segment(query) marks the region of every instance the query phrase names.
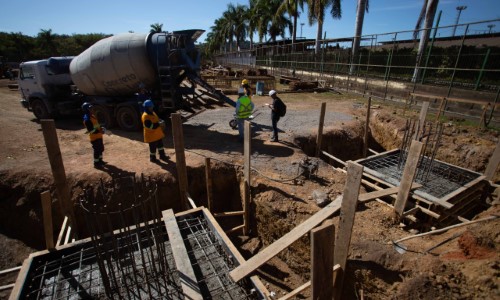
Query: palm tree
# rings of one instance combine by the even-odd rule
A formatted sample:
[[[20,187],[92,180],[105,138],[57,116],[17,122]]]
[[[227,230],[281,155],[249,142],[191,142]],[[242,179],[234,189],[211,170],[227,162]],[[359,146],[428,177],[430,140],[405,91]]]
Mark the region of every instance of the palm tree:
[[[164,24],[157,23],[155,23],[150,25],[150,33],[159,33],[163,31],[162,29],[163,25]]]
[[[412,80],[413,83],[419,80],[421,69],[420,67],[421,65],[424,51],[427,45],[428,40],[430,35],[430,30],[433,25],[435,15],[439,1],[440,0],[424,0],[424,2],[415,28],[414,35],[414,39],[416,39],[423,20],[424,20],[424,28],[420,35],[420,41],[416,59],[416,64]]]
[[[41,29],[37,36],[37,40],[39,44],[41,49],[45,49],[44,50],[46,57],[53,56],[57,56],[57,48],[55,44],[55,40],[56,36],[53,34],[51,29],[46,30],[42,29]]]
[[[319,54],[320,45],[320,41],[322,38],[324,17],[325,15],[325,9],[332,5],[330,12],[332,18],[337,19],[341,19],[341,0],[308,0],[308,15],[309,25],[313,25],[316,21],[318,23],[315,47],[315,54]]]
[[[352,51],[352,61],[351,65],[350,72],[351,73],[355,72],[357,66],[355,65],[356,59],[358,55],[363,26],[365,10],[368,14],[369,6],[369,0],[358,0],[357,9],[355,28],[355,35],[353,40]]]
[[[258,15],[257,30],[259,37],[261,43],[263,39],[268,33],[270,36],[269,40],[276,41],[277,36],[282,36],[284,39],[286,28],[292,29],[292,25],[291,21],[282,14],[276,14],[283,0],[258,0],[255,7],[252,8],[255,9],[255,14]]]
[[[294,45],[296,41],[297,27],[297,20],[300,14],[299,11],[299,7],[303,12],[303,7],[305,0],[282,0],[281,4],[276,13],[276,15],[281,15],[285,12],[287,12],[293,19],[292,45],[293,43]]]
[[[258,12],[259,8],[260,7],[256,4],[260,1],[258,0],[249,0],[249,7],[246,12],[245,17],[247,21],[247,35],[249,36],[250,42],[250,49],[253,49],[253,35],[257,30],[258,25],[260,20],[260,16]]]

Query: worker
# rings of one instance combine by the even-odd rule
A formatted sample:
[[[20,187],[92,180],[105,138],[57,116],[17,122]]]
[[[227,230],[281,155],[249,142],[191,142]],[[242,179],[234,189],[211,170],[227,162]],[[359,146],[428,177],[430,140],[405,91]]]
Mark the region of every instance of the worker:
[[[93,149],[94,167],[97,168],[101,168],[106,164],[103,160],[104,145],[103,142],[103,133],[105,132],[105,128],[100,125],[96,117],[93,112],[93,107],[91,103],[85,102],[81,107],[84,114],[83,119],[84,126],[86,127],[89,138]]]
[[[242,142],[244,138],[244,124],[245,120],[249,120],[250,117],[254,108],[254,105],[249,95],[245,94],[238,98],[238,99],[236,103],[235,112],[235,116],[237,121],[238,127],[239,135],[238,142]]]
[[[137,94],[137,98],[138,102],[142,105],[146,100],[151,99],[151,93],[146,89],[145,84],[141,82],[138,86],[139,90],[139,91]]]
[[[150,162],[158,162],[156,155],[156,150],[158,150],[159,155],[160,159],[166,161],[169,157],[165,153],[163,142],[164,133],[162,127],[163,120],[160,119],[154,111],[154,104],[152,100],[148,99],[143,103],[144,111],[141,119],[143,124],[144,142],[149,143],[150,155]]]
[[[241,85],[238,91],[238,96],[240,97],[244,95],[248,96],[250,99],[252,96],[252,92],[251,88],[247,79],[243,79],[241,83]]]
[[[278,142],[278,130],[279,132],[277,125],[280,118],[281,117],[285,115],[286,111],[286,106],[281,99],[277,96],[277,92],[274,90],[270,90],[269,95],[272,99],[273,100],[272,104],[270,104],[266,103],[265,105],[270,107],[271,111],[271,118],[273,131],[273,135],[270,141],[273,142]]]

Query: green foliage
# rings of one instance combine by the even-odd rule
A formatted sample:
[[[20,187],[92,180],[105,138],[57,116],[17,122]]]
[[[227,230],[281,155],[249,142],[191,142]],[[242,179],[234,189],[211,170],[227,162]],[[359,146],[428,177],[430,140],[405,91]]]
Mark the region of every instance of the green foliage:
[[[56,56],[75,56],[79,54],[99,40],[109,36],[101,33],[62,35],[54,34],[51,29],[46,30],[42,29],[35,37],[27,36],[20,33],[12,33],[0,32],[0,55],[5,61],[18,62],[40,59]]]

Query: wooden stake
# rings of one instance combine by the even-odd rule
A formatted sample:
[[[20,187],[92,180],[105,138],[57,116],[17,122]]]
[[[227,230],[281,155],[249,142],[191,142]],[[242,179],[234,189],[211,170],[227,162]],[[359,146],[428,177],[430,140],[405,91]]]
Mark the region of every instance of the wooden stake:
[[[363,171],[363,166],[351,161],[347,162],[347,180],[344,188],[342,204],[340,213],[339,228],[339,232],[335,240],[334,263],[341,266],[340,270],[335,274],[334,289],[334,299],[341,299],[344,276],[350,244],[356,208],[359,196],[359,192]]]
[[[419,117],[419,127],[417,132],[416,133],[416,140],[420,140],[425,122],[428,110],[430,104],[428,101],[424,101],[422,104],[422,105]]]
[[[371,101],[371,97],[369,97],[368,100],[367,107],[366,120],[364,136],[364,140],[363,155],[366,159],[367,156],[367,152],[369,139],[369,127],[370,115]]]
[[[69,222],[75,231],[75,235],[77,233],[76,220],[71,200],[70,191],[67,184],[67,179],[60,149],[54,120],[50,119],[43,119],[41,122],[43,134],[54,180],[58,197],[60,202],[62,215],[69,217]]]
[[[44,230],[46,245],[47,249],[53,249],[54,247],[53,227],[52,212],[51,196],[49,191],[45,191],[41,193],[41,199],[43,215]]]
[[[322,140],[323,131],[324,121],[326,109],[326,102],[323,102],[321,106],[320,119],[319,125],[318,128],[318,133],[316,143],[317,146],[316,151],[316,157],[319,157],[321,152]]]
[[[213,213],[213,200],[212,195],[213,197],[212,190],[212,184],[211,165],[210,158],[206,157],[208,158],[205,158],[205,176],[206,180],[207,198],[207,202],[208,210]]]
[[[323,225],[311,230],[311,273],[312,295],[312,299],[332,299],[333,295],[333,260],[334,252],[331,250],[334,249],[335,229],[332,220],[326,220]]]
[[[188,185],[184,145],[181,115],[177,113],[171,114],[173,138],[176,158],[176,165],[179,184],[180,195],[181,199],[181,209],[186,211],[189,207],[188,200],[186,196],[188,191]]]
[[[494,152],[491,157],[484,173],[486,181],[487,180],[492,181],[496,172],[497,169],[500,162],[500,140],[499,140],[494,151]]]
[[[244,221],[244,225],[243,234],[248,236],[250,227],[249,221],[250,219],[250,201],[251,203],[250,194],[251,172],[251,124],[249,121],[245,121],[244,126],[244,175],[243,200]]]
[[[420,155],[423,146],[422,142],[417,141],[413,140],[411,144],[409,152],[403,173],[400,185],[400,189],[397,195],[396,201],[394,207],[397,219],[400,220],[403,214],[413,181],[415,176]]]

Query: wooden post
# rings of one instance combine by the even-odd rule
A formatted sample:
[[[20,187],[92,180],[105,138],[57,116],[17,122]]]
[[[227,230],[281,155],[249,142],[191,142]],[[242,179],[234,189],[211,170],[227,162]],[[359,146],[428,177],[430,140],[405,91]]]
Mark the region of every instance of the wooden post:
[[[251,203],[250,195],[251,173],[251,124],[249,121],[245,121],[244,124],[244,176],[243,199],[244,223],[243,234],[248,236],[250,227],[249,221],[250,217],[250,201]]]
[[[497,169],[500,162],[500,140],[497,144],[493,154],[492,155],[489,161],[485,171],[484,174],[486,178],[484,179],[491,181],[493,180]]]
[[[421,136],[422,136],[422,132],[425,122],[429,106],[430,102],[426,101],[422,103],[422,105],[419,117],[419,122],[417,130],[415,133],[414,140],[420,140]]]
[[[187,200],[188,186],[187,173],[185,156],[183,135],[182,126],[181,115],[177,113],[171,114],[173,138],[176,158],[176,165],[179,184],[180,195],[181,201],[181,209],[185,210],[189,209],[188,198]]]
[[[213,209],[212,186],[211,164],[210,159],[211,158],[207,157],[205,159],[205,176],[206,180],[207,196],[207,202],[208,210],[213,213]]]
[[[323,131],[324,122],[326,107],[326,102],[323,102],[321,106],[320,119],[319,125],[318,128],[318,133],[316,141],[316,147],[317,145],[316,152],[316,157],[319,157],[321,152],[321,148]]]
[[[368,100],[367,107],[366,120],[364,136],[364,140],[363,155],[366,159],[367,156],[367,152],[369,139],[369,125],[370,115],[371,101],[371,97],[369,97]]]
[[[326,220],[323,225],[311,230],[311,275],[312,295],[312,299],[332,299],[333,295],[333,260],[334,252],[331,250],[334,249],[335,228],[331,220]]]
[[[50,191],[45,191],[40,194],[41,196],[41,200],[43,215],[44,230],[46,245],[47,249],[53,249],[54,247],[53,227],[52,212],[51,198]]]
[[[340,216],[338,233],[335,241],[334,260],[334,264],[339,264],[341,267],[339,271],[335,273],[334,288],[334,299],[341,299],[343,284],[350,244],[356,208],[359,196],[359,192],[363,171],[363,166],[351,161],[347,162],[347,176],[346,183],[344,188],[342,204],[340,212]]]
[[[422,142],[417,141],[413,140],[411,144],[409,152],[402,176],[396,200],[394,206],[396,217],[398,220],[402,217],[410,191],[411,186],[413,182],[415,176],[420,155],[423,146]]]
[[[67,184],[67,179],[60,149],[56,130],[54,120],[50,119],[41,120],[42,129],[51,168],[57,193],[61,207],[62,216],[68,216],[70,225],[75,231],[75,236],[77,233],[76,220],[71,200],[70,191]]]

